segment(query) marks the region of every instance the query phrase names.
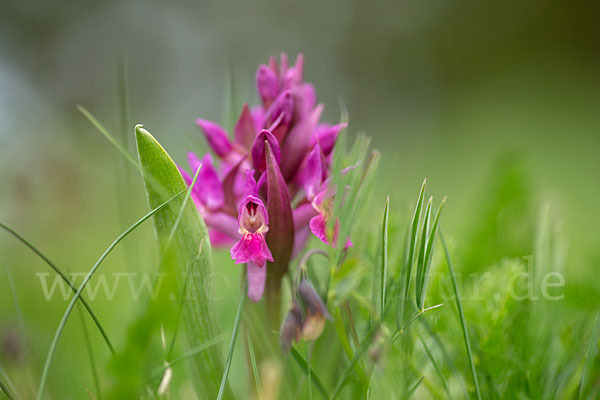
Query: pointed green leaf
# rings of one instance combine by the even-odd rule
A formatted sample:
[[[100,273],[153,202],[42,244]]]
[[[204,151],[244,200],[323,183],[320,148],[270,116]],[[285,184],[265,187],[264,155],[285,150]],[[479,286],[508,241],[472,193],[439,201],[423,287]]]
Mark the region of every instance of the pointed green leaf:
[[[389,216],[389,195],[386,201],[382,226],[382,258],[380,280],[381,300],[381,318],[383,318],[385,314],[386,288],[387,275],[388,267],[388,238]]]
[[[206,227],[193,203],[183,204],[184,199],[178,198],[154,216],[153,221],[162,251],[168,263],[168,272],[183,276],[189,264],[191,279],[190,283],[194,291],[193,299],[185,302],[184,323],[190,347],[198,346],[220,336],[221,332],[216,319],[214,305],[214,291],[212,279],[212,256]],[[154,139],[150,133],[138,125],[136,129],[136,139],[139,159],[145,184],[148,201],[152,209],[163,202],[171,196],[185,189],[186,185],[174,162],[160,144]],[[203,398],[215,398],[219,392],[220,383],[224,368],[223,363],[223,351],[220,344],[211,347],[195,355],[192,360],[196,377],[193,381],[199,396]],[[227,384],[224,390],[224,398],[232,398],[231,390]],[[175,232],[171,234],[172,229],[179,217],[180,209],[183,213]]]
[[[422,206],[425,194],[426,182],[426,178],[422,185],[410,226],[409,227],[405,244],[404,254],[405,254],[403,267],[400,275],[401,283],[400,282],[401,288],[400,300],[398,304],[397,317],[397,328],[400,329],[404,326],[404,314],[409,295],[409,289],[412,272],[412,266],[414,262],[414,258],[418,226],[420,218]]]
[[[438,225],[440,216],[445,203],[446,199],[444,198],[439,206],[431,229],[427,238],[424,260],[423,273],[420,291],[420,298],[419,309],[424,310],[425,294],[427,288],[427,284],[429,277],[432,259],[433,249],[433,244],[437,230]]]
[[[431,216],[432,201],[434,200],[430,197],[426,207],[423,224],[421,232],[421,237],[419,253],[417,261],[416,276],[416,289],[415,293],[416,297],[416,303],[419,309],[422,310],[421,306],[423,290],[425,267],[425,259],[427,242]]]

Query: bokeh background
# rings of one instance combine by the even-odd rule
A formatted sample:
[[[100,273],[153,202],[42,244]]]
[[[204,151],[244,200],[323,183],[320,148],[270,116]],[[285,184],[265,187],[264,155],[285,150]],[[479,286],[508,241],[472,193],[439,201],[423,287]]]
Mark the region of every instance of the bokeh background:
[[[188,150],[205,150],[202,135],[193,122],[198,117],[216,120],[228,126],[244,100],[256,102],[254,75],[257,65],[283,50],[293,58],[301,51],[305,56],[305,78],[316,86],[319,100],[325,104],[325,119],[336,123],[344,106],[349,112],[351,134],[366,132],[383,157],[372,202],[374,215],[380,215],[386,194],[403,213],[426,176],[433,195],[449,197],[443,220],[444,229],[460,243],[482,240],[485,254],[472,250],[463,257],[465,266],[475,271],[478,263],[498,262],[506,242],[519,242],[524,234],[518,230],[501,231],[507,220],[528,232],[543,204],[550,203],[559,217],[569,244],[567,285],[591,286],[598,279],[600,168],[600,7],[598,1],[529,1],[475,2],[463,0],[403,1],[276,1],[180,2],[146,1],[0,0],[0,220],[15,228],[68,271],[86,271],[112,238],[147,210],[142,185],[115,150],[75,108],[82,104],[132,149],[133,125],[143,123],[179,162]],[[44,302],[36,272],[46,271],[45,266],[12,237],[0,231],[0,261],[10,272],[18,301],[17,313],[5,268],[0,268],[0,336],[12,338],[24,327],[27,334],[15,346],[28,357],[10,355],[11,341],[4,339],[0,361],[26,387],[28,378],[35,383],[65,302]],[[58,398],[74,397],[90,384],[88,375],[73,373],[71,385],[52,383],[84,361],[78,323],[74,317],[49,382]],[[132,239],[128,249],[115,252],[106,271],[153,268],[155,247],[150,224]],[[126,323],[135,313],[135,303],[125,298],[120,304],[97,299],[94,304],[108,331],[122,344]],[[220,304],[227,331],[238,290],[225,284]],[[223,256],[217,264],[229,277],[236,268]],[[587,301],[592,290],[577,290],[571,301]],[[531,250],[526,242],[511,256],[526,256]],[[483,220],[493,222],[483,229],[477,224]],[[98,358],[104,357],[100,342]]]

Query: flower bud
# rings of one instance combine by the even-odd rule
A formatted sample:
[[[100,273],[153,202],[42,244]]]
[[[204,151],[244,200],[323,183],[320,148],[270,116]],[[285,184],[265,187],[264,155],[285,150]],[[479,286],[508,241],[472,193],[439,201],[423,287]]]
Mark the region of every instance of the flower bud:
[[[290,309],[280,329],[280,342],[282,350],[285,354],[289,353],[293,341],[297,342],[300,338],[302,327],[302,314],[298,302],[294,299],[291,304]]]
[[[298,293],[301,299],[305,309],[305,315],[302,327],[302,339],[309,341],[316,340],[321,334],[324,328],[326,320],[329,318],[329,314],[325,305],[311,283],[306,279],[302,279],[298,287]]]

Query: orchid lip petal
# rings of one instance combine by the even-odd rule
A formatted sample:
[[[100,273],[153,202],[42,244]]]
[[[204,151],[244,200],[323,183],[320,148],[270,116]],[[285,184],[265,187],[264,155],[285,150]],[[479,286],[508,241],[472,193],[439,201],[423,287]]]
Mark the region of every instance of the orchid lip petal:
[[[197,119],[196,123],[203,131],[209,144],[213,150],[219,157],[223,157],[232,151],[233,147],[227,136],[227,134],[223,128],[215,123],[207,120],[201,119]]]
[[[266,265],[260,266],[253,262],[248,262],[246,267],[247,269],[247,279],[248,283],[247,292],[248,298],[252,301],[256,302],[260,300],[264,292],[265,285],[266,279]]]
[[[231,257],[239,264],[253,262],[260,266],[264,266],[267,260],[269,261],[273,261],[273,257],[266,243],[264,236],[260,233],[245,233],[242,237],[230,250]]]

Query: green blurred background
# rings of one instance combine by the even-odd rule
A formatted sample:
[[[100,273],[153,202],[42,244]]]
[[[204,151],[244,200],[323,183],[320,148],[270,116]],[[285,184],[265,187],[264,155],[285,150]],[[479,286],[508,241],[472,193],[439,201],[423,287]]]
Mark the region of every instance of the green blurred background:
[[[350,115],[350,133],[366,132],[383,155],[372,204],[373,215],[381,215],[386,194],[401,212],[413,201],[424,176],[435,197],[449,196],[442,224],[461,249],[461,241],[471,246],[480,238],[492,249],[490,259],[478,259],[477,252],[463,256],[464,263],[494,263],[504,256],[501,239],[520,240],[519,231],[502,231],[505,207],[515,200],[525,209],[512,214],[528,230],[542,205],[549,202],[560,217],[569,245],[567,285],[598,281],[600,213],[596,210],[600,193],[600,7],[598,1],[525,1],[483,2],[436,0],[425,2],[304,1],[204,2],[28,0],[0,0],[0,220],[15,228],[67,271],[86,271],[115,236],[147,210],[141,183],[113,148],[75,108],[83,104],[132,149],[133,124],[142,122],[180,163],[186,151],[206,149],[194,118],[201,117],[229,124],[231,108],[236,114],[243,101],[257,102],[253,76],[259,63],[280,52],[305,54],[305,79],[315,84],[320,102],[325,103],[325,119],[336,123],[343,103]],[[43,359],[66,303],[58,299],[45,303],[36,273],[49,270],[10,235],[0,232],[0,261],[12,274],[20,312],[16,311],[5,269],[0,267],[0,335],[5,335],[0,360],[21,387],[37,383]],[[76,314],[63,339],[49,383],[57,398],[78,398],[92,378],[76,369],[88,367]],[[110,258],[105,271],[152,270],[156,263],[154,238],[149,224]],[[93,305],[117,345],[125,342],[124,326],[136,315],[136,306],[122,286],[113,301],[94,300]],[[221,253],[215,266],[223,273],[219,303],[225,331],[231,330],[231,318],[238,295],[236,266]],[[7,338],[20,331],[22,325],[27,333],[16,346],[26,355],[11,356]],[[122,86],[127,86],[129,113],[123,114]],[[108,357],[100,342],[95,351],[101,363]],[[484,219],[492,220],[492,234],[477,225]],[[527,256],[532,250],[526,243],[519,253],[510,256]],[[72,375],[70,385],[57,383],[59,376]],[[584,301],[589,292],[576,291]],[[232,377],[244,374],[238,367]]]

